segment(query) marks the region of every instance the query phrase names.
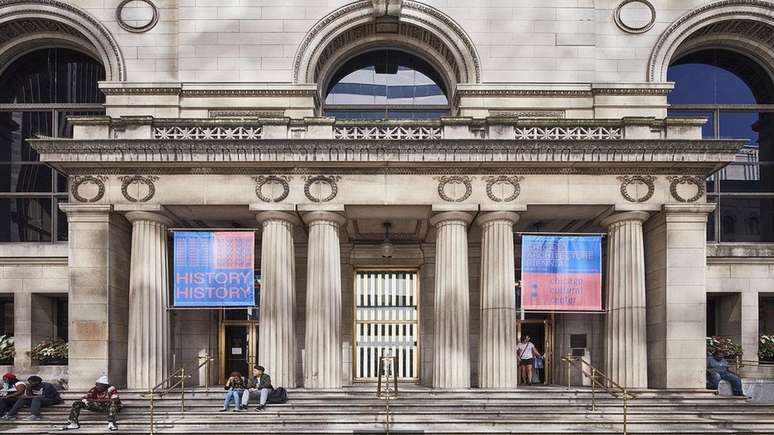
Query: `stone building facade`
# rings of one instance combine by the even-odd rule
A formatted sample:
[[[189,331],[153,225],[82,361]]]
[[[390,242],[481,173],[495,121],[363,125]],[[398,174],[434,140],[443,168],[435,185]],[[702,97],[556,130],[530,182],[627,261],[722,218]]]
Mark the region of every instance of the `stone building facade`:
[[[774,332],[774,186],[768,186],[774,88],[774,2],[766,0],[545,0],[541,1],[283,0],[0,0],[0,135],[2,146],[0,289],[4,332],[15,337],[14,371],[64,376],[68,367],[38,365],[29,351],[44,338],[59,335],[69,341],[69,385],[84,388],[102,373],[130,388],[150,388],[176,367],[193,366],[213,355],[215,362],[196,371],[195,382],[217,382],[229,369],[257,362],[266,366],[280,386],[334,389],[373,378],[374,349],[397,348],[405,365],[401,378],[436,388],[516,388],[516,338],[531,333],[547,357],[547,382],[566,383],[560,356],[578,351],[620,384],[633,388],[704,388],[705,336],[729,335],[741,343],[747,359],[756,359],[758,335]],[[256,268],[261,280],[261,306],[248,310],[175,309],[170,306],[170,229],[255,228]],[[519,313],[518,300],[520,233],[604,233],[604,313]],[[388,287],[410,303],[383,308],[406,317],[370,318],[365,298]]]

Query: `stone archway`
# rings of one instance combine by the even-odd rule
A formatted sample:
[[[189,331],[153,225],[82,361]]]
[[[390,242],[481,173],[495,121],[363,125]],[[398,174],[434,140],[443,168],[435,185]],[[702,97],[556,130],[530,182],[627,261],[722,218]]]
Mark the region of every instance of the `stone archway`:
[[[108,29],[95,18],[81,9],[57,0],[0,0],[0,67],[6,65],[19,56],[34,49],[52,46],[60,46],[85,52],[100,60],[105,69],[107,81],[123,81],[127,80],[125,63],[117,42]]]
[[[735,50],[757,60],[768,67],[770,71],[774,69],[774,3],[761,0],[721,0],[692,10],[677,19],[663,32],[654,46],[648,63],[647,80],[653,82],[666,82],[667,70],[671,62],[679,56],[698,49],[720,47]]]
[[[323,86],[331,71],[352,55],[374,48],[393,47],[402,48],[420,56],[434,65],[445,78],[448,88],[452,93],[458,83],[479,83],[481,77],[480,62],[472,41],[457,23],[436,9],[414,1],[403,1],[398,15],[392,17],[391,25],[386,31],[374,13],[374,2],[366,0],[347,5],[329,14],[313,26],[302,41],[294,60],[294,83],[317,83],[319,88]]]

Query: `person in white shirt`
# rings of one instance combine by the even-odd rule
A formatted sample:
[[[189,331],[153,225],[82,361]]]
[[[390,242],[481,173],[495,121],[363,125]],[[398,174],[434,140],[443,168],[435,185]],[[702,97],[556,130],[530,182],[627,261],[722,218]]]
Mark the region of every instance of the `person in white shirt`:
[[[517,355],[519,360],[520,374],[520,380],[522,384],[531,384],[532,382],[533,358],[542,356],[537,350],[533,343],[531,343],[529,335],[524,335],[517,347]]]

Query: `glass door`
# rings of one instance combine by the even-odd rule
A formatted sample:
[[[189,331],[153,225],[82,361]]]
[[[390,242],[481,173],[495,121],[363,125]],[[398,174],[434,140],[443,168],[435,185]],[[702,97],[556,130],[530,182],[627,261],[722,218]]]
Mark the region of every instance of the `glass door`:
[[[544,356],[545,367],[538,372],[542,384],[550,384],[553,378],[552,373],[553,351],[554,344],[553,341],[553,321],[550,319],[528,319],[528,320],[518,320],[518,341],[520,342],[522,336],[528,335],[531,341],[540,354]],[[514,351],[514,364],[519,364],[516,360],[516,354]]]
[[[242,315],[234,310],[224,310],[221,316],[219,340],[220,362],[219,381],[223,384],[231,372],[237,371],[244,377],[251,377],[251,367],[255,364],[258,345],[258,329],[259,325],[256,320],[251,320],[249,315]]]

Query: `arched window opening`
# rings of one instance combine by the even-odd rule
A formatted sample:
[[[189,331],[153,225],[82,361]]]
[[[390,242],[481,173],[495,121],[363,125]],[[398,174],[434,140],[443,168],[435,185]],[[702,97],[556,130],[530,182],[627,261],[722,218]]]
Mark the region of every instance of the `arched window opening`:
[[[442,78],[429,63],[418,57],[402,51],[384,49],[363,53],[349,60],[336,71],[328,82],[325,92],[324,115],[344,119],[431,119],[449,115],[449,106],[446,87]]]
[[[98,88],[98,81],[105,79],[105,71],[100,63],[87,55],[74,50],[59,48],[46,48],[25,54],[3,69],[0,78],[0,242],[15,242],[20,241],[49,242],[67,239],[67,218],[58,208],[58,203],[67,201],[67,178],[39,161],[39,156],[26,140],[37,136],[60,137],[71,137],[73,132],[67,116],[103,114],[104,96]]]
[[[771,72],[755,60],[736,51],[725,49],[705,49],[682,55],[672,62],[667,72],[667,80],[675,82],[675,88],[668,98],[670,117],[706,118],[707,122],[703,128],[703,137],[710,139],[744,139],[748,141],[730,165],[707,179],[707,200],[718,204],[714,215],[710,216],[710,223],[722,217],[741,222],[745,221],[742,213],[749,214],[751,208],[756,216],[766,216],[758,220],[757,231],[736,232],[730,225],[712,225],[713,233],[708,235],[708,240],[722,242],[751,241],[774,242],[774,226],[764,224],[774,220],[774,142],[774,84]]]

